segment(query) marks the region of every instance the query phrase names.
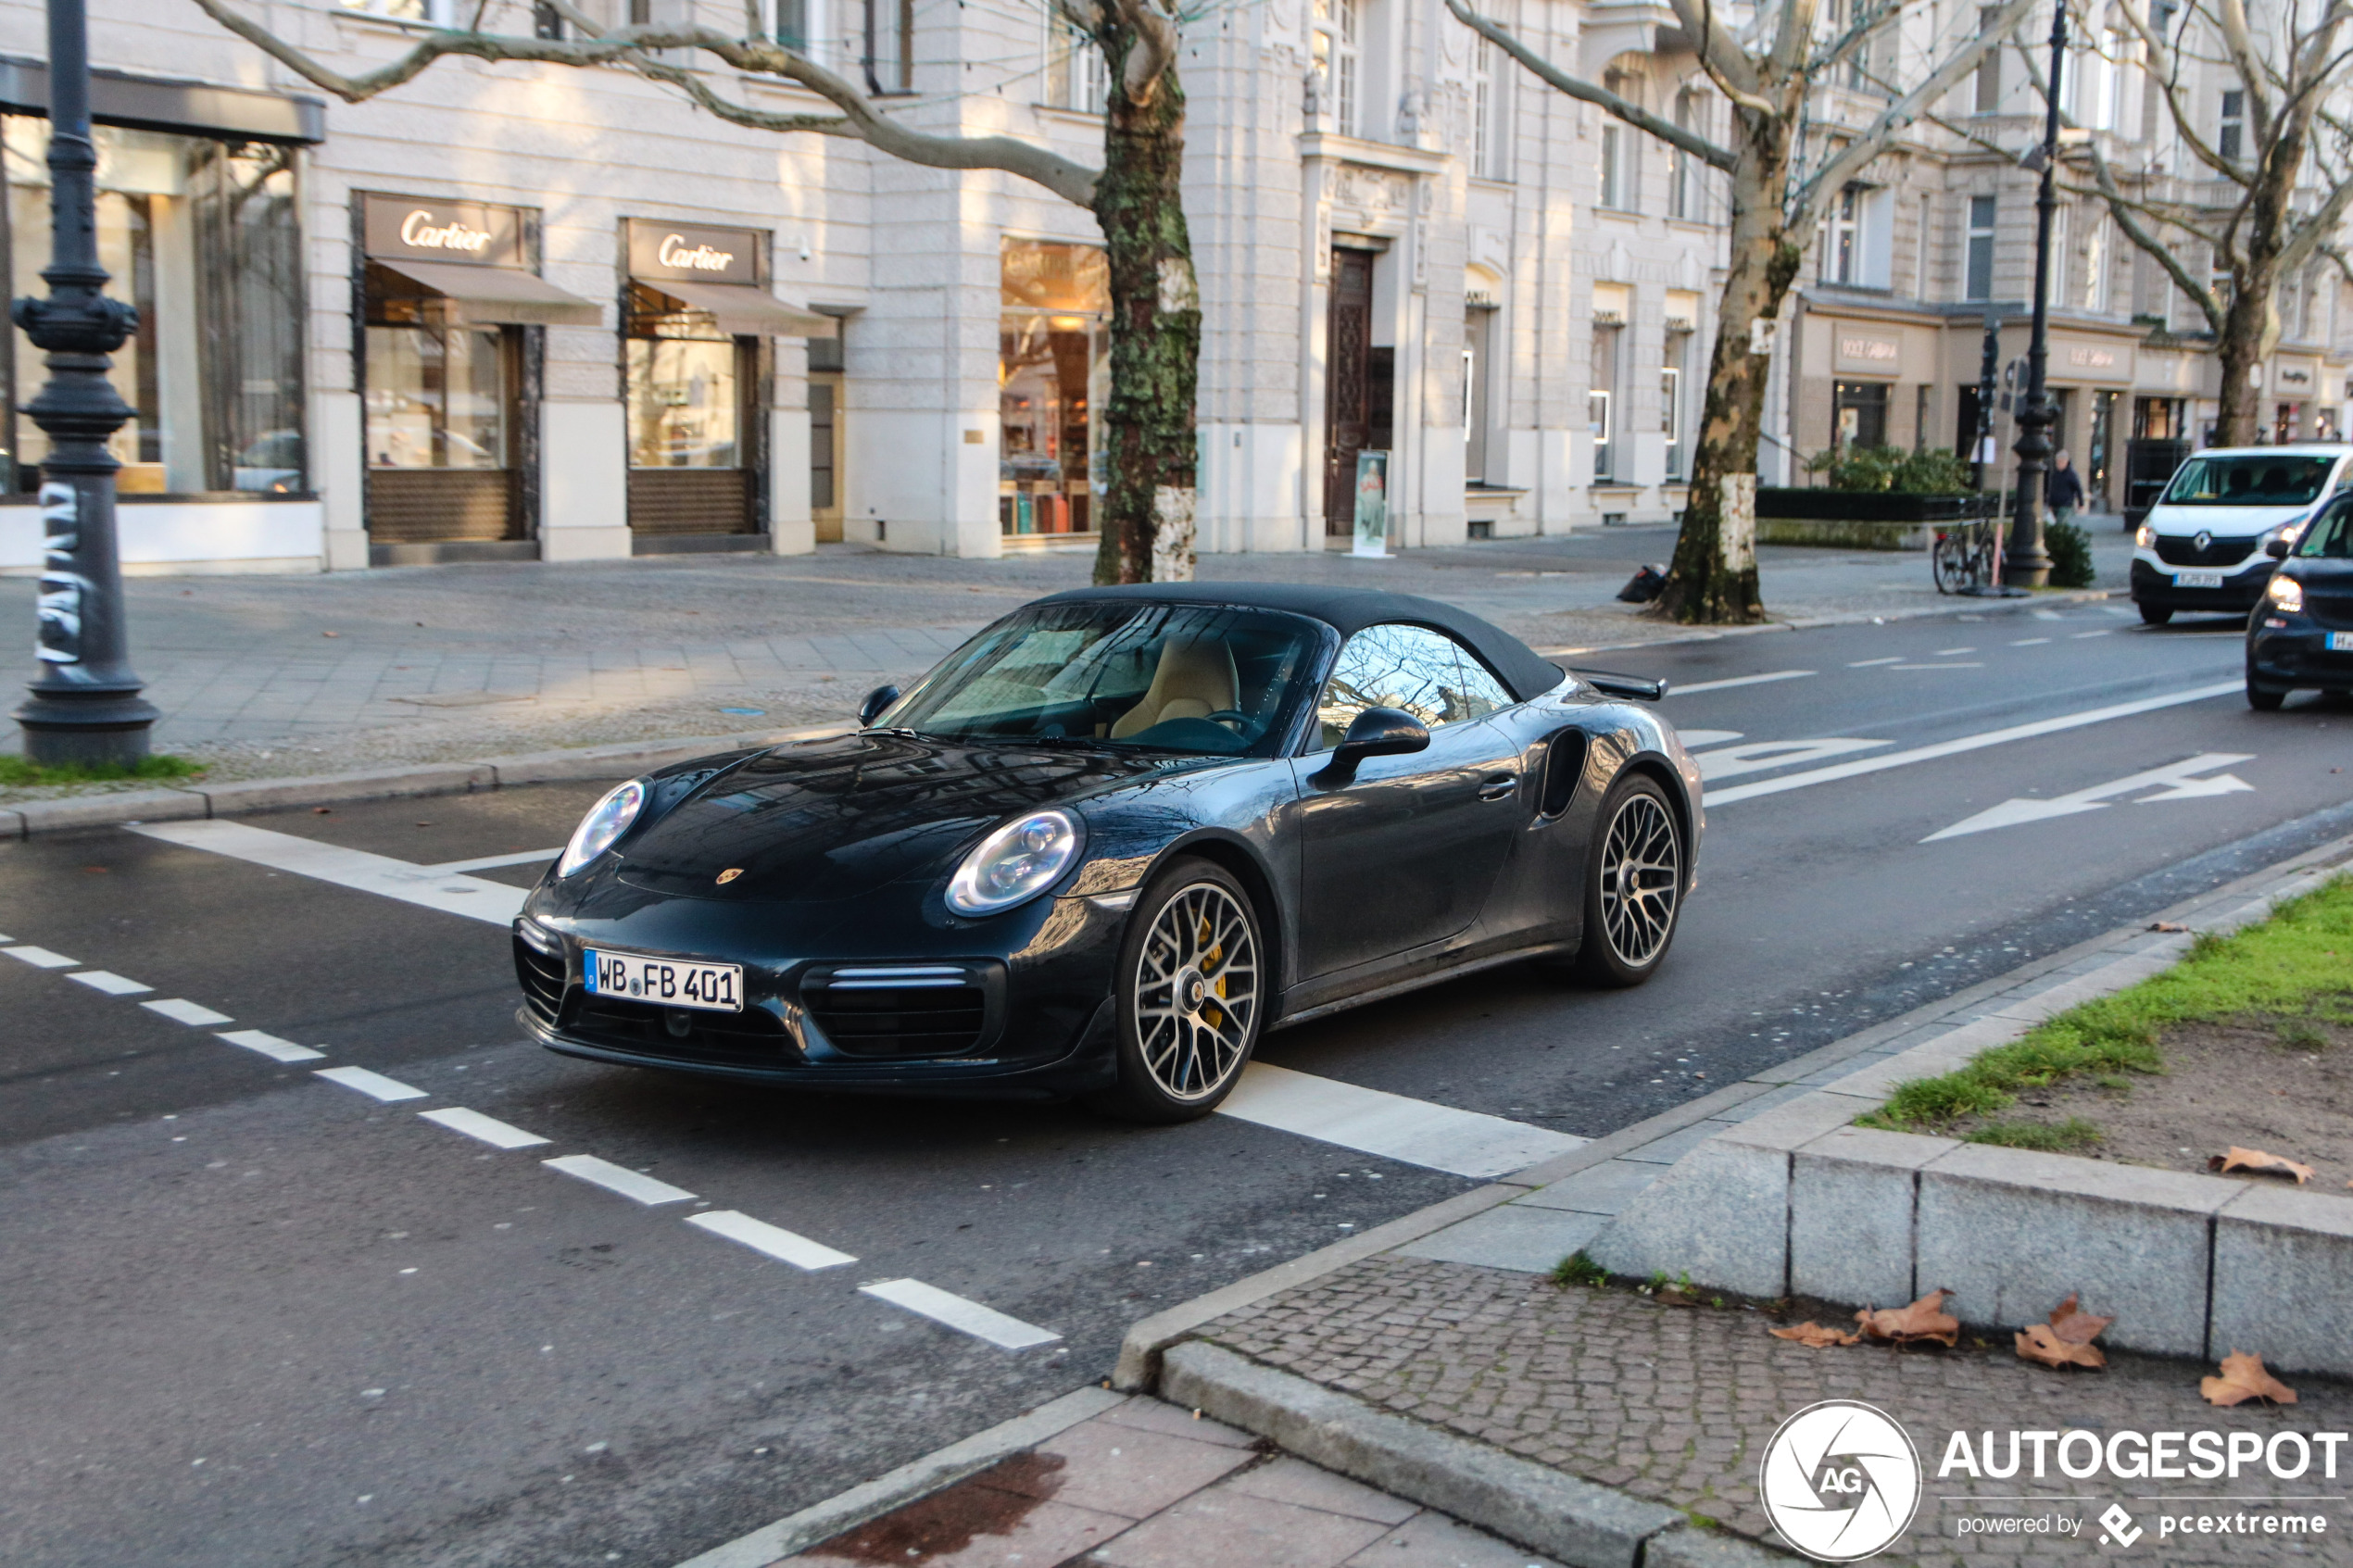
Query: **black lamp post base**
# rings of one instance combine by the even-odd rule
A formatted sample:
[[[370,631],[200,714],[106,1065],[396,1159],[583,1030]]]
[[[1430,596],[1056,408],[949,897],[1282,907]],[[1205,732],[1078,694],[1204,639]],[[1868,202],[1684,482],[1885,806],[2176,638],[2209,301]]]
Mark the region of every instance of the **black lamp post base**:
[[[150,729],[160,715],[152,704],[137,697],[108,696],[87,702],[38,696],[19,707],[14,716],[20,726],[23,754],[28,761],[43,766],[95,768],[133,766],[151,754]]]
[[[2007,583],[1995,584],[1971,584],[1956,590],[1957,596],[1961,596],[2012,598],[2031,596],[2028,589]]]

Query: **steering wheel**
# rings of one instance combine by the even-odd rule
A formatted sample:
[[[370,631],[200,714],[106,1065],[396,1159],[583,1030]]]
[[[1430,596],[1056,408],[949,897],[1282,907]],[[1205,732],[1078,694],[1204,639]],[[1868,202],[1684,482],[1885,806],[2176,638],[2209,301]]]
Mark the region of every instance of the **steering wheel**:
[[[1212,712],[1204,716],[1206,721],[1242,724],[1250,723],[1252,716],[1239,710],[1228,709]]]

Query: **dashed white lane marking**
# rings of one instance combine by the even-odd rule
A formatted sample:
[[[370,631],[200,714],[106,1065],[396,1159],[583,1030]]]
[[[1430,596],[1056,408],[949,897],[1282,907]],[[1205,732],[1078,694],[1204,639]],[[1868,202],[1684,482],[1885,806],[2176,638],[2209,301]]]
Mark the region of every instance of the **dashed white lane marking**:
[[[911,1278],[871,1283],[859,1287],[862,1292],[1008,1349],[1022,1349],[1061,1339],[1060,1334],[1030,1324],[963,1298]]]
[[[193,1026],[207,1026],[233,1022],[231,1017],[183,998],[145,1001],[142,1006],[175,1022]]]
[[[1963,646],[1941,650],[1936,650],[1932,657],[1942,659],[1978,651],[1972,646]]]
[[[1940,663],[1901,662],[1886,667],[1892,671],[1927,671],[1983,668],[1982,661],[1970,661],[1955,659]]]
[[[133,825],[130,830],[153,838],[216,853],[339,885],[500,925],[510,924],[528,895],[528,890],[225,820],[199,821]]]
[[[1751,742],[1707,751],[1697,758],[1705,782],[1770,769],[1824,760],[1829,758],[1893,745],[1890,741],[1853,738],[1824,738],[1777,742]]]
[[[426,1098],[428,1093],[361,1067],[345,1066],[315,1071],[315,1075],[370,1096],[379,1101],[392,1102]]]
[[[617,1193],[648,1206],[694,1199],[695,1194],[595,1156],[582,1154],[561,1157],[542,1161],[549,1168]]]
[[[2032,618],[2040,621],[2057,621],[2063,619],[2062,615],[2057,611],[2048,609],[2037,608],[2030,612]]]
[[[1905,656],[1885,656],[1883,657],[1851,662],[1847,668],[1857,669],[1900,663]]]
[[[437,864],[424,869],[434,873],[458,873],[553,861],[563,853],[563,846],[552,848],[528,851]]]
[[[2243,691],[2243,682],[2233,680],[2148,698],[2050,718],[1898,752],[1858,759],[1705,794],[1705,804],[1708,809],[1743,800],[1876,772],[2017,741],[2049,734]]]
[[[36,968],[52,969],[78,967],[80,960],[65,957],[48,949],[35,946],[24,945],[0,948],[1,952]]]
[[[1786,670],[1777,671],[1678,685],[1670,684],[1668,696],[1681,696],[1778,682],[1814,675],[1816,671],[1805,670]]]
[[[813,1271],[855,1262],[855,1257],[736,1210],[716,1210],[688,1215],[686,1223],[804,1270]]]
[[[419,1113],[421,1118],[502,1149],[514,1149],[547,1145],[552,1140],[465,1108],[444,1108]]]
[[[1726,730],[1692,729],[1678,731],[1678,737],[1689,750],[1742,739],[1744,733]]]
[[[218,1034],[216,1037],[283,1063],[323,1059],[324,1053],[286,1040],[259,1030],[243,1030]]]
[[[2009,646],[2016,647],[2041,646],[2045,646],[2051,643],[2052,639],[2047,637],[2033,637],[2012,642]]]
[[[1452,1108],[1262,1063],[1252,1063],[1220,1108],[1218,1112],[1246,1122],[1420,1166],[1470,1177],[1492,1177],[1526,1168],[1585,1144],[1586,1139],[1497,1117]]]
[[[2072,634],[2073,639],[2078,640],[2112,634],[2112,629],[2102,629],[2094,631],[2080,633]]]
[[[70,974],[68,978],[111,996],[134,995],[153,991],[153,987],[104,970],[91,970]]]

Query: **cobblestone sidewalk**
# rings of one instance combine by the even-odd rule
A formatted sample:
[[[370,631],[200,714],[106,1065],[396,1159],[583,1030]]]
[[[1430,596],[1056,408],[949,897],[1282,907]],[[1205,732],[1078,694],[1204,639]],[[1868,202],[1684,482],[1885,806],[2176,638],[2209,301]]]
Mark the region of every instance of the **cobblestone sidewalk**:
[[[2301,1400],[2294,1408],[2213,1409],[2199,1397],[2196,1365],[2113,1352],[2106,1373],[2053,1372],[2019,1361],[2009,1346],[1964,1337],[1958,1349],[1808,1348],[1769,1336],[1773,1318],[1746,1304],[1669,1306],[1624,1287],[1563,1286],[1527,1273],[1389,1255],[1368,1260],[1208,1324],[1199,1337],[1381,1407],[1771,1542],[1755,1486],[1762,1448],[1780,1421],[1817,1400],[1851,1398],[1877,1406],[1907,1427],[1927,1468],[1926,1496],[1910,1532],[1879,1562],[1921,1565],[2061,1562],[2120,1555],[2182,1568],[2206,1564],[2353,1563],[2353,1452],[2339,1452],[2335,1476],[2275,1482],[2259,1466],[2233,1484],[2071,1482],[2054,1467],[2042,1479],[1937,1477],[1938,1463],[1954,1431],[2225,1432],[2344,1431],[2353,1426],[2353,1389],[2318,1378],[2293,1378]],[[2159,1513],[2237,1515],[2319,1514],[2328,1522],[2319,1536],[2177,1535],[2159,1542]],[[2071,1519],[2081,1535],[1961,1533],[1964,1520]],[[2101,1547],[2097,1517],[2119,1502],[2145,1532],[2135,1551]]]

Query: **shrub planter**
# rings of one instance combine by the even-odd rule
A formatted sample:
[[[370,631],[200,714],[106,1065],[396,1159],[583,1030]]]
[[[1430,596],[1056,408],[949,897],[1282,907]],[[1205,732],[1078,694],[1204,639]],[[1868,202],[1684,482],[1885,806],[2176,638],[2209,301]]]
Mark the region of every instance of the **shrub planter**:
[[[1759,543],[1892,550],[1924,550],[1931,544],[1937,526],[1969,516],[1979,498],[1971,495],[1933,495],[1799,487],[1759,487],[1756,504],[1756,537]]]

